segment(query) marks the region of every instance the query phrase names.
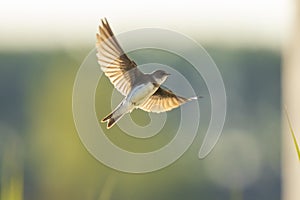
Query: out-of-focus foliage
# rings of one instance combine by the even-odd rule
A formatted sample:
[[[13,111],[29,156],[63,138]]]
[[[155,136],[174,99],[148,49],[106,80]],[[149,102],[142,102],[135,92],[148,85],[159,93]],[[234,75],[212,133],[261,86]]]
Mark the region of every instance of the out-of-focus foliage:
[[[19,150],[22,148],[20,142],[16,136],[12,135],[5,135],[5,144],[2,143],[1,150],[2,155],[1,166],[1,171],[0,173],[1,177],[0,200],[23,200],[23,163],[22,152]],[[6,133],[12,134],[8,129]]]
[[[72,90],[76,72],[88,51],[84,49],[71,51],[65,50],[42,52],[21,53],[19,52],[0,52],[0,122],[1,192],[2,196],[7,190],[7,180],[2,178],[7,176],[6,163],[14,157],[5,158],[8,141],[17,141],[14,151],[23,153],[16,157],[18,163],[22,163],[17,171],[17,180],[12,179],[17,191],[21,189],[24,176],[24,199],[71,199],[75,200],[90,199],[120,199],[124,200],[141,199],[145,200],[149,199],[243,199],[248,200],[271,199],[275,200],[280,198],[280,83],[280,67],[281,61],[279,52],[261,49],[238,49],[207,47],[208,51],[218,66],[224,80],[228,101],[228,112],[223,134],[218,144],[211,154],[205,160],[198,160],[197,155],[206,127],[202,128],[191,148],[177,162],[162,170],[147,174],[128,174],[115,171],[101,164],[88,153],[80,141],[75,128],[72,115]],[[100,118],[110,111],[110,107],[102,108],[100,103],[107,102],[104,95],[111,93],[112,86],[104,77],[99,84],[106,89],[98,90],[96,97],[97,103],[96,107]],[[109,135],[111,140],[130,150],[140,149],[139,143],[114,130]],[[156,149],[174,136],[171,132],[167,132],[148,144],[147,148]],[[203,98],[201,115],[204,121],[209,119],[209,98]],[[147,114],[134,111],[133,116],[141,123],[147,123]],[[169,64],[178,64],[178,60],[168,59]]]
[[[289,115],[287,110],[285,108],[285,112],[288,122],[289,129],[291,133],[292,137],[295,147],[298,157],[298,158],[300,162],[300,151],[298,143],[293,129],[292,126]]]

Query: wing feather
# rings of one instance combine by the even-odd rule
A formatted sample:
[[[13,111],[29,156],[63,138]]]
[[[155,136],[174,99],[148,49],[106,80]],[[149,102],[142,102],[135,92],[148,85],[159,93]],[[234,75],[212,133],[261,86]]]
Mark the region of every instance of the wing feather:
[[[157,91],[147,100],[141,105],[138,107],[141,109],[148,112],[154,112],[158,113],[172,110],[172,109],[176,108],[185,103],[192,100],[197,99],[197,97],[187,98],[182,97],[175,94],[172,91],[165,88],[159,87]]]
[[[128,57],[124,52],[114,35],[106,19],[100,21],[103,23],[99,26],[99,33],[96,34],[97,42],[96,41],[97,54],[98,62],[101,67],[101,69],[104,73],[109,79],[116,89],[124,95],[126,96],[130,91],[137,77],[144,74],[137,68],[136,63],[130,59]]]

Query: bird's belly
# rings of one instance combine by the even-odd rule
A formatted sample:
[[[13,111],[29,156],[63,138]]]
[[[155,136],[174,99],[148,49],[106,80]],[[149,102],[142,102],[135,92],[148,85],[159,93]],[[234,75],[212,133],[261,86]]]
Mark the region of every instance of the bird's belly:
[[[139,85],[133,88],[133,89],[129,94],[127,97],[127,100],[131,102],[135,105],[137,106],[144,102],[146,100],[151,96],[153,95],[153,94],[156,90],[155,86],[151,83],[147,83],[149,84],[145,84]]]

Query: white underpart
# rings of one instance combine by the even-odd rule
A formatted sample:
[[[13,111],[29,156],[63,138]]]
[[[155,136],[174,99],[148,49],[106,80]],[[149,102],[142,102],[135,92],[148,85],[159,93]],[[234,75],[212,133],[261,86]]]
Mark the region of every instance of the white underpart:
[[[135,107],[136,108],[149,98],[151,96],[156,92],[154,85],[152,83],[148,83],[146,84],[142,84],[135,87],[133,89],[122,101],[116,108],[113,112],[112,118],[116,119],[116,122],[125,114],[132,111]]]
[[[145,101],[156,92],[154,85],[152,83],[148,83],[146,84],[142,84],[135,87],[133,89],[127,96],[125,100],[126,101],[131,103],[135,105],[135,107],[139,106],[141,104]]]
[[[116,108],[113,112],[113,116],[112,116],[113,118],[118,116],[122,116],[122,115],[132,111],[133,110],[135,106],[131,103],[127,101],[125,100],[127,99],[123,99],[123,100]]]

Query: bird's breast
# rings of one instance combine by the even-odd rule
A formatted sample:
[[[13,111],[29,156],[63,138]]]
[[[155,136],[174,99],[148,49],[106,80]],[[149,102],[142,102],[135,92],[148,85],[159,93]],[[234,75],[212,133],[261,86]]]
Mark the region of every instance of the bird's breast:
[[[153,95],[157,88],[151,83],[146,83],[148,84],[143,84],[135,86],[131,91],[126,98],[129,101],[136,105],[139,105],[149,98],[149,97]]]

